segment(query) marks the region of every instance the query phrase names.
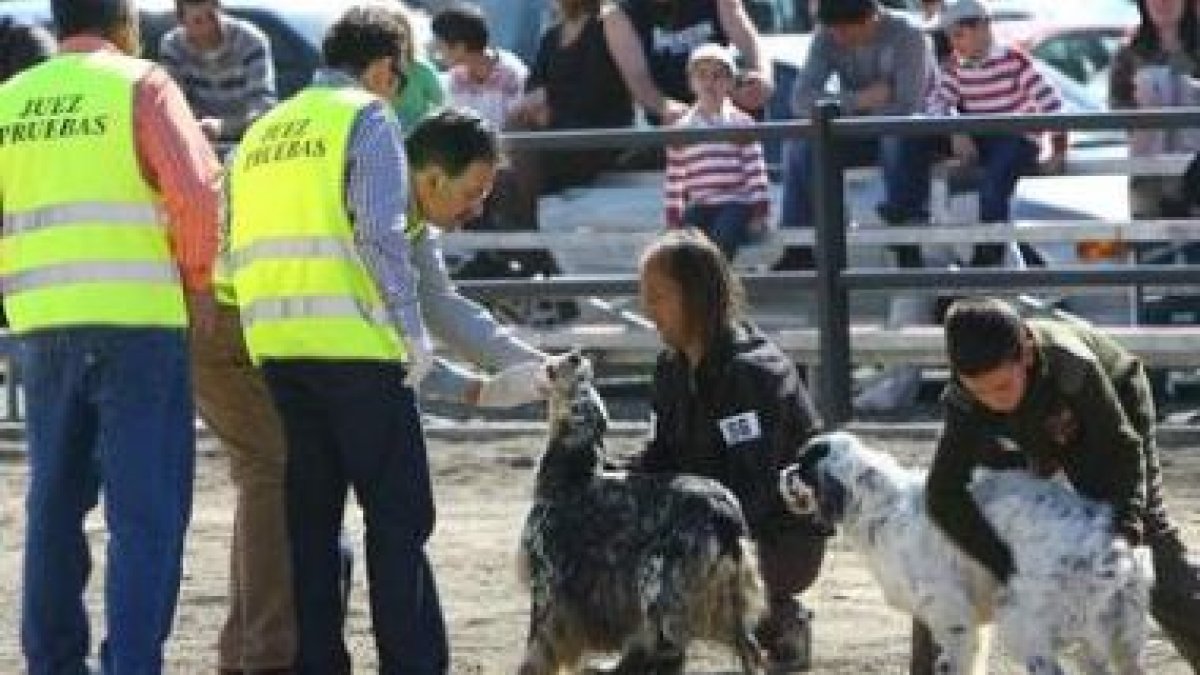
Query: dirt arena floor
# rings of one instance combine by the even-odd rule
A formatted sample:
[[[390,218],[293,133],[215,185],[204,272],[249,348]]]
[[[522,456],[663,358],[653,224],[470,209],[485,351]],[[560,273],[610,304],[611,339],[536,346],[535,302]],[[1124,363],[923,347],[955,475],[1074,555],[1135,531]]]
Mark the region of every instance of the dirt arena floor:
[[[450,441],[432,438],[430,444],[440,521],[431,549],[451,630],[454,673],[514,673],[526,631],[527,599],[517,583],[514,568],[514,548],[529,500],[536,456],[543,442],[539,436],[486,441],[479,439]],[[908,619],[887,607],[859,558],[835,538],[820,579],[806,599],[815,612],[815,672],[843,675],[906,672]],[[227,543],[233,498],[222,458],[207,441],[198,465],[195,502],[177,620],[168,651],[168,673],[215,673],[215,640],[226,602]],[[23,672],[18,639],[19,588],[25,463],[8,453],[0,468],[0,674]],[[1164,450],[1170,505],[1193,549],[1200,549],[1200,447]],[[375,672],[361,563],[357,568],[349,638],[356,661],[355,672]],[[1156,630],[1150,645],[1149,672],[1158,675],[1185,675],[1188,671]],[[101,518],[92,517],[88,530],[97,559],[88,601],[98,619],[104,533]],[[734,661],[723,649],[704,647],[690,661],[689,673],[729,672]],[[885,443],[908,464],[920,464],[927,459],[931,444],[908,440]],[[1001,657],[995,657],[990,672],[1008,674],[1018,671]],[[635,448],[634,439],[614,439],[618,452]]]

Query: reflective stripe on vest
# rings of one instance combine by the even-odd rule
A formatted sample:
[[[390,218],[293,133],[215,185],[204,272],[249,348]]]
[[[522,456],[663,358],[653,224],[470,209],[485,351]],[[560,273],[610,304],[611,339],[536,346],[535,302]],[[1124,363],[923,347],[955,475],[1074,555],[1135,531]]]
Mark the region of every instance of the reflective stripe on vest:
[[[9,295],[73,284],[134,282],[178,284],[178,272],[173,265],[150,262],[88,262],[54,264],[7,275],[0,277],[0,287],[5,295]]]
[[[351,242],[330,237],[309,236],[301,237],[278,238],[257,241],[250,245],[229,255],[229,262],[234,272],[256,260],[273,259],[330,258],[358,264],[359,260]]]
[[[232,278],[243,324],[247,348],[254,362],[275,358],[394,360],[403,358],[403,343],[391,323],[375,281],[355,250],[351,220],[345,206],[345,178],[350,131],[361,109],[379,99],[360,89],[313,86],[280,105],[251,125],[240,145],[229,176],[230,231],[229,250],[223,262]]]
[[[389,321],[386,311],[382,311],[378,308],[365,307],[354,298],[342,296],[303,296],[295,297],[257,300],[246,307],[242,312],[243,321],[253,324],[258,321],[275,321],[313,317],[336,318],[354,318],[367,316],[376,324],[386,326]]]
[[[142,225],[152,227],[163,227],[159,210],[154,204],[89,202],[85,203],[59,204],[28,211],[14,213],[6,212],[3,219],[4,231],[7,235],[23,234],[54,226],[65,225],[73,225],[81,222],[96,221],[121,222],[126,225]]]
[[[110,52],[61,54],[10,79],[0,91],[0,191],[4,196],[3,237],[0,241],[0,279],[5,295],[5,308],[15,333],[49,328],[94,325],[184,327],[187,321],[185,302],[156,190],[143,177],[134,140],[133,107],[135,88],[151,64]]]

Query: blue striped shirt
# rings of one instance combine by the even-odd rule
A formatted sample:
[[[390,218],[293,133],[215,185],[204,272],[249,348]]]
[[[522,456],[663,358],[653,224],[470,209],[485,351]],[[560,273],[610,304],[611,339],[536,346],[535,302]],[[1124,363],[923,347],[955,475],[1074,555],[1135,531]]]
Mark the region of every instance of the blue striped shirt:
[[[345,198],[353,225],[357,251],[376,283],[393,324],[399,329],[408,343],[427,352],[433,348],[421,314],[417,289],[418,277],[412,264],[406,230],[409,195],[408,175],[401,128],[389,104],[378,99],[359,112],[351,130],[347,150],[348,161]],[[319,68],[313,80],[315,86],[361,86],[355,78],[340,71]]]

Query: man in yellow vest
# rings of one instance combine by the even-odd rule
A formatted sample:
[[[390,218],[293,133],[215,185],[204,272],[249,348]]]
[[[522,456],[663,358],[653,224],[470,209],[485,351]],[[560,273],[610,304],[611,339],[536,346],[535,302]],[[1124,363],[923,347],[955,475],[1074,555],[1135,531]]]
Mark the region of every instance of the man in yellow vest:
[[[262,374],[246,354],[235,298],[218,282],[220,305],[216,330],[206,338],[192,341],[197,403],[204,420],[228,453],[237,496],[230,559],[231,576],[229,606],[219,641],[220,675],[289,673],[296,645],[290,565],[284,506],[285,441],[282,427]],[[409,256],[417,276],[421,312],[431,332],[456,353],[494,374],[485,375],[439,357],[420,385],[421,398],[494,408],[512,407],[544,399],[544,353],[525,342],[476,303],[462,296],[449,276],[440,247],[437,227],[409,228]],[[485,161],[494,156],[493,134],[476,115],[460,110],[440,110],[423,119],[405,141],[409,173],[409,220],[453,229],[461,226],[460,218],[477,211],[479,204],[470,192],[443,188],[447,179],[452,182],[477,155]],[[343,593],[348,589],[351,550],[347,541],[341,579]]]
[[[128,55],[138,51],[137,12],[132,0],[52,0],[52,15],[63,40],[61,53],[7,81],[0,90],[0,192],[3,196],[3,232],[0,273],[10,325],[23,340],[28,420],[29,479],[22,605],[22,646],[29,673],[86,673],[89,628],[82,598],[91,563],[82,523],[103,490],[108,540],[105,592],[106,637],[101,647],[101,667],[105,673],[159,673],[176,605],[185,532],[190,515],[194,452],[194,414],[187,357],[187,325],[208,328],[212,317],[211,267],[216,247],[217,163],[177,87],[161,69]]]
[[[283,424],[288,449],[286,497],[297,627],[296,672],[348,673],[351,666],[341,632],[339,533],[347,491],[352,487],[365,515],[371,604],[381,672],[442,673],[448,668],[448,650],[437,590],[423,549],[433,525],[433,506],[419,416],[412,389],[431,364],[423,315],[437,314],[417,300],[447,290],[413,258],[428,242],[425,220],[454,228],[478,213],[494,179],[498,150],[495,133],[474,116],[449,112],[418,133],[410,181],[398,126],[385,103],[400,77],[402,37],[392,17],[378,8],[353,8],[331,27],[322,46],[327,67],[318,72],[313,85],[253,124],[234,158],[228,182],[230,212],[229,259],[248,352],[261,367]],[[529,361],[492,379],[467,378],[460,399],[499,406],[533,399],[541,353],[522,344],[518,360]],[[457,345],[462,338],[452,332],[444,336]]]

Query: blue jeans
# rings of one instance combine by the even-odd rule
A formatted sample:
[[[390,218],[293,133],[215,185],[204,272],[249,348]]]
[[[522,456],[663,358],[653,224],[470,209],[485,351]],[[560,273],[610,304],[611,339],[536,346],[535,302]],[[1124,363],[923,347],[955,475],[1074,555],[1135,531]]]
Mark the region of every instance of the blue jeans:
[[[185,333],[181,330],[141,328],[82,328],[45,331],[25,338],[25,391],[28,403],[27,433],[30,471],[22,601],[22,645],[30,675],[84,673],[89,646],[88,620],[82,598],[92,565],[82,523],[103,490],[108,537],[105,588],[107,636],[101,647],[102,672],[120,675],[162,673],[162,653],[175,613],[185,533],[190,517],[194,463],[194,413]]]
[[[284,426],[288,456],[285,488],[296,609],[298,650],[294,666],[296,674],[339,675],[352,671],[343,636],[343,559],[340,532],[347,493],[352,488],[364,515],[370,607],[381,674],[429,675],[447,672],[449,660],[447,638],[434,576],[424,549],[434,525],[434,506],[419,410],[412,390],[402,384],[404,368],[396,363],[347,361],[279,360],[264,362],[263,371]]]
[[[973,137],[978,153],[978,160],[981,171],[979,190],[979,219],[983,223],[1006,222],[1010,220],[1010,202],[1019,178],[1036,170],[1039,147],[1028,136],[1010,135],[979,135]],[[1004,264],[1006,246],[1002,244],[977,244],[970,264],[976,266],[994,266]]]
[[[685,224],[703,231],[725,254],[729,260],[733,260],[739,248],[752,240],[749,227],[753,212],[751,205],[743,203],[727,203],[715,205],[691,205],[685,209],[683,219]]]
[[[877,139],[848,139],[840,142],[837,153],[842,168],[879,164],[882,171],[885,194],[884,208],[902,220],[927,219],[930,187],[930,168],[931,144],[929,140],[921,137],[884,137]],[[779,227],[811,227],[813,220],[813,183],[816,173],[809,141],[801,139],[787,142],[784,147],[784,170]]]

